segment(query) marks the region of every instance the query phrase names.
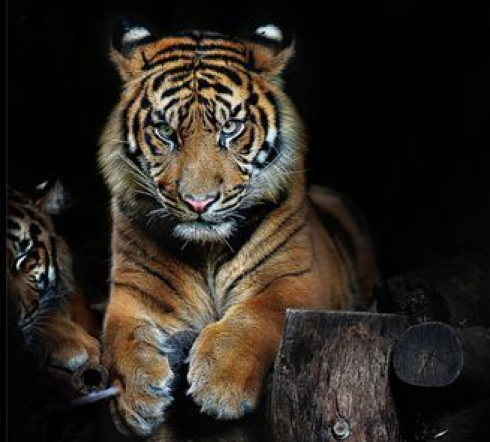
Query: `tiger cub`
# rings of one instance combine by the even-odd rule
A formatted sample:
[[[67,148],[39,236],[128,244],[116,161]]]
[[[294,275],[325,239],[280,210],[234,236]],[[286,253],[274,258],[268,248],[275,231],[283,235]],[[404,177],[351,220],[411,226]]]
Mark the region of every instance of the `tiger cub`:
[[[158,39],[143,27],[124,23],[115,31],[110,55],[125,86],[102,134],[98,160],[111,194],[113,219],[111,289],[103,330],[103,357],[121,394],[111,402],[112,415],[119,431],[148,435],[165,419],[165,410],[172,401],[171,385],[174,378],[165,341],[178,330],[193,330],[199,334],[189,353],[188,392],[204,413],[223,419],[239,418],[257,406],[264,377],[272,365],[282,336],[286,309],[349,309],[369,304],[375,271],[369,239],[345,206],[341,197],[332,191],[317,187],[307,192],[304,169],[306,144],[303,126],[292,102],[282,90],[281,72],[293,54],[293,47],[283,43],[280,29],[273,26],[261,27],[250,39],[239,39],[212,32],[190,31]]]
[[[99,341],[93,336],[96,332],[96,324],[87,306],[86,301],[73,276],[72,269],[71,256],[66,242],[56,234],[51,215],[60,212],[65,199],[63,187],[57,182],[52,186],[38,189],[44,194],[36,198],[12,189],[7,190],[7,239],[6,243],[7,291],[10,319],[16,322],[22,333],[25,348],[38,354],[41,365],[53,369],[74,371],[87,361],[98,362],[100,355]]]

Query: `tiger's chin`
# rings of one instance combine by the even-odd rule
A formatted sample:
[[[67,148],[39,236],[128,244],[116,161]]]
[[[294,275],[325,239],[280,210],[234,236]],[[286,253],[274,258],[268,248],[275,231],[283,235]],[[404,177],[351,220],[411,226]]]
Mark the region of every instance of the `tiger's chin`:
[[[173,235],[179,239],[187,242],[191,241],[204,244],[207,243],[226,243],[227,238],[231,237],[235,230],[235,223],[232,221],[226,221],[218,224],[213,222],[213,224],[200,221],[193,221],[178,224],[173,231]]]

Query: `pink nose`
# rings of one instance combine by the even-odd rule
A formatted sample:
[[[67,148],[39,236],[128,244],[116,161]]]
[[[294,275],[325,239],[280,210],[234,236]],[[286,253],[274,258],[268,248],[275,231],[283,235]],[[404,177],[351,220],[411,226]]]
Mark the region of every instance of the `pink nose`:
[[[201,197],[202,196],[184,195],[183,199],[191,208],[191,209],[197,213],[203,213],[211,204],[217,200],[217,195],[208,195]]]

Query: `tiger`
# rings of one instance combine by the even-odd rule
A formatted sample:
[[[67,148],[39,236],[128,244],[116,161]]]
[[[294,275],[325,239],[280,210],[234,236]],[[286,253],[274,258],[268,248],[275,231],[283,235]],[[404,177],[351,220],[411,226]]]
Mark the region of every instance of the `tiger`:
[[[74,372],[86,362],[98,363],[100,359],[100,347],[97,324],[89,308],[87,300],[73,274],[72,256],[66,241],[57,234],[51,215],[60,213],[67,200],[67,194],[60,181],[42,183],[32,195],[9,187],[7,193],[6,269],[7,281],[7,304],[11,329],[20,330],[21,339],[24,349],[38,356],[39,366],[61,375],[67,372]]]
[[[307,185],[305,166],[307,147],[305,126],[291,99],[286,95],[282,73],[294,52],[294,41],[286,42],[280,29],[274,25],[261,26],[251,36],[239,37],[213,31],[191,30],[160,36],[138,23],[124,22],[114,29],[109,55],[122,81],[122,92],[100,135],[98,164],[109,193],[112,225],[109,299],[102,332],[102,357],[120,394],[108,404],[116,428],[123,434],[150,435],[165,421],[173,396],[175,373],[171,367],[166,341],[177,332],[190,329],[198,335],[186,357],[188,394],[203,413],[222,420],[238,419],[258,408],[266,375],[271,370],[281,341],[287,309],[318,309],[343,310],[369,306],[376,275],[376,264],[367,225],[343,195],[325,187]]]

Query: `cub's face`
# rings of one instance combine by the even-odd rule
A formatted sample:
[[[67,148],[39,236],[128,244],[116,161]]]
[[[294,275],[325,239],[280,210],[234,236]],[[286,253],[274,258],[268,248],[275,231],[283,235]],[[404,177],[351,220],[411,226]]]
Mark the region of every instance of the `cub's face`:
[[[28,198],[17,192],[9,191],[8,196],[7,227],[7,237],[6,248],[8,292],[20,325],[23,329],[28,326],[36,316],[43,298],[57,282],[56,241],[52,224],[48,216],[44,213]]]
[[[145,28],[127,26],[119,35],[112,56],[126,85],[120,103],[110,120],[102,140],[101,163],[109,183],[116,194],[127,194],[128,188],[152,201],[140,215],[147,218],[148,223],[163,219],[173,225],[172,234],[184,240],[207,241],[226,241],[239,226],[244,217],[244,211],[268,201],[275,201],[286,188],[295,169],[299,166],[302,152],[299,146],[300,131],[294,109],[279,87],[278,75],[291,54],[291,48],[280,48],[278,41],[253,42],[236,40],[216,34],[193,32],[155,41]]]
[[[7,195],[6,269],[9,303],[13,310],[19,325],[24,332],[28,332],[39,314],[46,311],[59,303],[62,297],[67,294],[66,287],[71,282],[71,262],[67,244],[63,239],[56,234],[51,215],[59,213],[66,204],[67,194],[59,181],[49,186],[45,183],[37,187],[38,194],[35,198],[9,188]]]

